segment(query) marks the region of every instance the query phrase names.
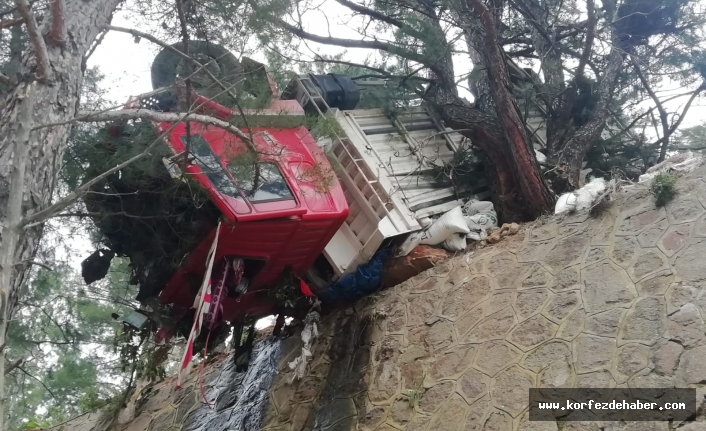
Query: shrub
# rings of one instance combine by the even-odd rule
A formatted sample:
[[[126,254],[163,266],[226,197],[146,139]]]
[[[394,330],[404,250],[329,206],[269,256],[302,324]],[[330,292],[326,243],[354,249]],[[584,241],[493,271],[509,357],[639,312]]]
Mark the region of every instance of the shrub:
[[[676,194],[677,194],[676,189],[677,175],[670,173],[660,173],[653,178],[650,188],[650,192],[655,196],[655,202],[657,206],[663,206],[668,202],[673,199]]]

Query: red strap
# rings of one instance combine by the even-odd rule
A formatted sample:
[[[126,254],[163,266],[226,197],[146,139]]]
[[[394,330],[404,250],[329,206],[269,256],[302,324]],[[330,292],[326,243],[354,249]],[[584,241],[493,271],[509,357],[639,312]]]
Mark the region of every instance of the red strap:
[[[300,279],[300,289],[301,291],[305,296],[312,297],[314,296],[313,292],[311,291],[309,287],[304,281]]]

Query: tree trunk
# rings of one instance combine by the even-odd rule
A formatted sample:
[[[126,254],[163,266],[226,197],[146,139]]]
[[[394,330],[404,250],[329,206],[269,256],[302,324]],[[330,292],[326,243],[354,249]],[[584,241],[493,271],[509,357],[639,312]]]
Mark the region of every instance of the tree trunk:
[[[84,56],[98,35],[109,22],[113,12],[121,0],[66,0],[63,26],[67,36],[65,45],[48,45],[48,55],[54,78],[47,82],[36,82],[36,63],[34,53],[29,50],[23,54],[17,87],[6,94],[6,103],[0,112],[0,220],[7,222],[12,165],[14,160],[13,142],[17,141],[18,128],[12,126],[20,116],[22,101],[30,85],[35,85],[33,120],[35,125],[66,122],[72,120],[77,110],[84,69]],[[30,135],[27,151],[27,163],[24,178],[21,212],[22,217],[38,212],[50,204],[70,130],[69,124],[34,130]],[[20,295],[20,289],[42,234],[42,225],[27,229],[21,229],[18,234],[16,247],[7,251],[5,262],[12,262],[13,269],[10,283],[0,286],[3,295],[8,300],[4,305],[4,314],[10,317]],[[48,33],[51,23],[51,14],[46,14],[41,27],[44,34]],[[4,354],[0,350],[0,362],[4,361]],[[0,240],[5,241],[5,234]],[[5,326],[6,320],[0,324]]]
[[[485,6],[481,0],[468,0],[469,4],[479,16],[485,31],[483,53],[488,74],[491,93],[508,147],[516,182],[521,190],[527,210],[528,215],[535,218],[550,209],[553,205],[553,197],[541,175],[535,156],[516,102],[511,90],[512,86],[507,66],[491,11]]]
[[[459,130],[463,135],[471,140],[472,144],[485,152],[493,166],[488,168],[489,172],[495,171],[497,183],[494,191],[498,199],[494,202],[501,220],[529,220],[537,217],[528,210],[528,203],[520,187],[511,155],[508,150],[508,144],[502,132],[502,126],[494,116],[484,113],[477,109],[466,100],[451,92],[432,84],[428,90],[424,98],[434,109],[448,127]]]
[[[598,100],[596,106],[592,112],[589,121],[578,129],[568,140],[560,153],[566,167],[562,175],[568,185],[569,189],[579,188],[579,181],[582,162],[586,154],[598,140],[605,127],[610,114],[609,107],[618,78],[621,72],[625,57],[630,51],[630,47],[620,46],[616,37],[614,37],[612,50],[608,57],[606,70],[600,81],[597,96]]]

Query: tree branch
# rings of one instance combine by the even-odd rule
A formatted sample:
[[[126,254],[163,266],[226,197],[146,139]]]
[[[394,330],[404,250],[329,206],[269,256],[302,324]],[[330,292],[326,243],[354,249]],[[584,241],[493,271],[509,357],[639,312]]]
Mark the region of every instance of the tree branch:
[[[131,29],[114,26],[107,26],[105,30],[110,30],[127,33],[137,37],[143,38],[171,51],[180,57],[188,61],[193,63],[197,66],[197,70],[189,74],[184,80],[188,80],[197,72],[202,71],[208,75],[223,91],[237,101],[239,99],[232,91],[233,85],[227,87],[224,83],[211,73],[209,69],[204,66],[207,64],[202,64],[187,54],[146,33]],[[250,149],[256,152],[256,150],[252,145]],[[246,144],[253,143],[249,140],[246,140]],[[190,96],[186,96],[188,101]]]
[[[189,37],[185,14],[183,7],[183,0],[176,0],[176,7],[181,29],[182,42],[184,51],[184,54],[190,58],[189,43]],[[191,124],[188,120],[185,124],[186,132],[186,143],[183,158],[185,162],[189,160],[189,155],[191,148]],[[191,77],[184,79],[185,89],[185,106],[190,107],[191,105],[191,90],[192,92]],[[185,64],[185,68],[188,75],[191,75],[191,61],[189,61]]]
[[[19,265],[24,265],[28,264],[32,265],[39,266],[49,271],[53,271],[53,268],[50,266],[41,262],[32,260],[25,260],[15,264],[16,266]]]
[[[583,51],[580,58],[576,71],[575,79],[577,81],[583,78],[584,74],[585,68],[589,60],[593,45],[597,20],[595,10],[595,4],[594,0],[586,0],[588,19],[586,25],[586,37]]]
[[[53,74],[50,63],[47,48],[42,35],[30,6],[27,0],[15,0],[15,2],[18,12],[24,20],[27,30],[28,35],[33,47],[37,65],[37,74],[39,78],[45,81],[51,81]]]
[[[9,87],[14,87],[16,84],[16,82],[12,79],[6,75],[0,73],[0,83],[5,85]]]
[[[132,29],[116,26],[108,25],[105,30],[110,30],[129,34],[135,37],[139,38],[143,38],[160,46],[171,51],[180,57],[188,61],[196,64],[201,65],[199,62],[188,55],[168,44],[162,41],[147,33],[142,32]]]
[[[669,138],[671,134],[669,130],[669,120],[668,115],[663,105],[656,94],[653,90],[648,80],[643,73],[636,57],[631,54],[630,58],[636,73],[643,86],[650,97],[655,104],[660,117],[660,121],[662,128],[662,138],[660,139],[661,145],[660,154],[658,159],[658,163],[665,160],[669,142]]]
[[[616,138],[621,136],[624,134],[629,132],[637,123],[656,109],[656,106],[653,106],[646,111],[640,114],[631,121],[631,123],[623,127],[623,129],[614,134],[611,138]],[[683,97],[687,95],[691,95],[693,93],[690,92],[686,93],[682,93],[668,98],[664,100],[665,103],[678,98]],[[610,113],[615,116],[615,113]]]
[[[16,18],[18,19],[13,19],[0,21],[0,29],[3,29],[12,27],[23,24],[25,19],[21,18]]]
[[[113,111],[99,112],[80,112],[74,120],[80,122],[109,122],[119,120],[124,120],[145,119],[157,122],[163,122],[178,123],[184,121],[188,118],[189,120],[207,125],[212,125],[223,129],[229,131],[248,143],[252,144],[249,137],[237,127],[223,120],[210,116],[198,114],[182,113],[158,112],[143,108],[136,109],[126,109]],[[252,151],[257,151],[255,147],[251,147]]]
[[[20,366],[16,367],[24,373],[24,374],[40,383],[55,400],[57,398],[56,397],[52,391],[46,386],[46,384],[36,377],[28,372],[23,368],[23,367]]]
[[[10,373],[15,369],[19,367],[24,361],[23,357],[18,359],[16,360],[5,364],[4,373],[5,375]]]
[[[58,342],[56,343],[63,344],[71,344],[73,340],[69,340],[69,339],[61,326],[45,309],[45,308],[39,305],[26,302],[22,302],[23,305],[30,306],[39,309],[59,330],[65,343]],[[50,341],[44,341],[43,343],[52,342]]]
[[[227,122],[209,116],[187,113],[174,113],[158,112],[145,109],[127,109],[119,111],[81,113],[71,121],[94,122],[137,119],[145,119],[160,122],[173,122],[172,126],[146,147],[143,152],[110,169],[85,183],[61,200],[40,211],[25,218],[22,223],[25,229],[38,225],[51,216],[67,207],[89,191],[90,187],[106,178],[110,175],[122,169],[136,161],[150,154],[151,150],[166,136],[170,133],[176,125],[188,119],[205,124],[217,126],[233,133],[241,139],[252,150],[257,152],[255,146],[241,130]],[[39,127],[49,127],[54,125],[50,124]]]
[[[52,22],[48,38],[52,46],[60,46],[64,44],[65,40],[65,0],[51,0],[51,10]]]
[[[696,90],[693,93],[687,102],[680,115],[677,121],[670,127],[668,131],[670,136],[676,131],[681,124],[696,97],[703,92],[706,88],[706,83],[704,83]],[[661,145],[665,140],[665,136],[659,140],[651,145]]]
[[[310,33],[300,28],[286,22],[280,18],[268,17],[268,20],[273,24],[303,39],[326,45],[338,46],[346,48],[361,48],[385,51],[389,53],[399,55],[421,64],[431,66],[429,60],[423,56],[413,52],[408,51],[402,48],[389,43],[376,40],[358,40],[321,36]]]
[[[335,0],[340,4],[352,10],[361,14],[366,15],[376,20],[390,24],[398,28],[409,35],[421,40],[424,40],[424,35],[407,24],[397,19],[384,14],[380,12],[355,3],[348,0]]]
[[[362,68],[367,69],[388,77],[392,76],[391,74],[383,69],[372,66],[367,65],[360,63],[351,62],[342,60],[328,59],[321,56],[317,54],[317,59],[312,62],[316,62],[338,64],[351,67]]]

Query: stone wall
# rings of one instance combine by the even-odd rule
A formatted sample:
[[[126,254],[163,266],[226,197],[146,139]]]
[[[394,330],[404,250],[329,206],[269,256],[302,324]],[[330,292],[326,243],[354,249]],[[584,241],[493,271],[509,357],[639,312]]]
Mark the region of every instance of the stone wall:
[[[706,430],[702,405],[695,423],[532,423],[527,421],[527,395],[529,387],[696,387],[700,401],[706,392],[706,341],[703,320],[706,310],[706,184],[702,178],[706,167],[679,181],[680,195],[664,208],[656,208],[646,189],[635,186],[600,216],[573,215],[560,220],[527,226],[517,235],[470,254],[459,256],[403,283],[326,317],[322,322],[322,334],[315,347],[307,377],[290,385],[287,364],[299,351],[298,336],[283,341],[271,359],[279,371],[259,401],[264,411],[260,429],[296,431],[403,430],[409,431],[612,430]],[[160,419],[167,409],[148,410],[144,401],[135,420],[126,426],[132,430],[164,430],[172,428],[220,430],[231,420],[237,400],[208,424],[193,419],[193,412],[204,408],[196,390],[182,394],[169,392],[170,420]],[[210,396],[217,400],[224,387],[243,386],[250,377],[234,378],[213,364],[206,380]]]

